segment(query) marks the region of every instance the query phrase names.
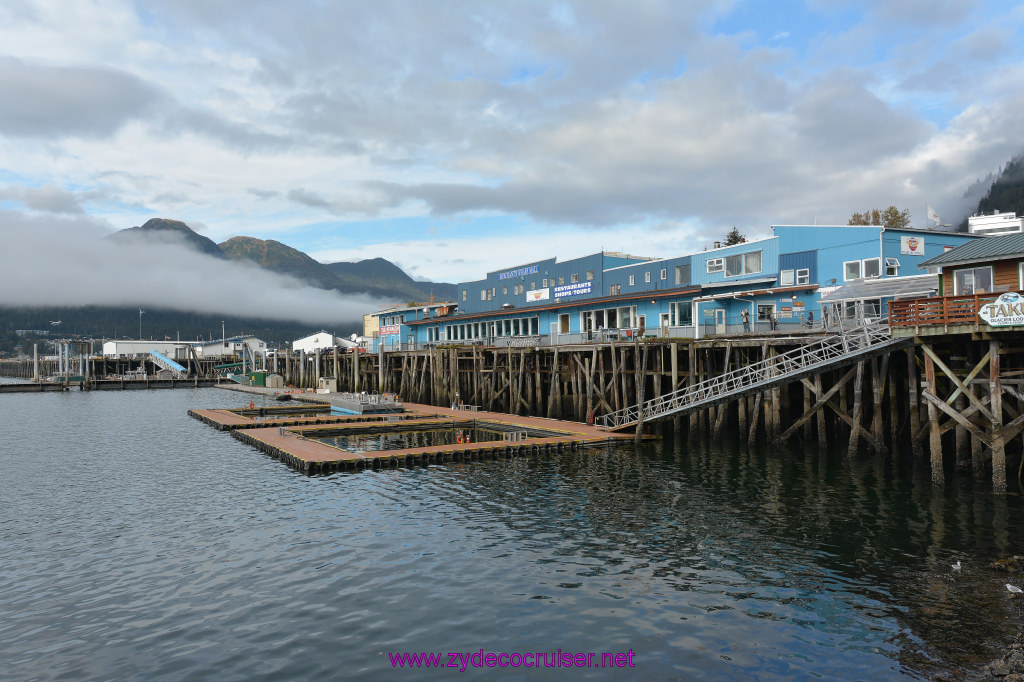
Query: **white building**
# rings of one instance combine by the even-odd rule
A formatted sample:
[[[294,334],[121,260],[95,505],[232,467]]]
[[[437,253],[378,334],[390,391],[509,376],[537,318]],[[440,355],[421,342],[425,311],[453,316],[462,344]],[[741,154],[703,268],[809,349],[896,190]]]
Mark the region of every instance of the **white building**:
[[[982,214],[969,217],[968,222],[968,229],[970,233],[986,236],[991,236],[1024,232],[1024,218],[1017,218],[1015,212],[1005,212],[993,211],[993,214]]]
[[[103,356],[110,358],[134,358],[142,356],[148,356],[151,351],[159,352],[169,358],[177,361],[189,359],[189,353],[188,346],[196,343],[173,341],[136,340],[112,340],[103,342]]]
[[[309,353],[315,353],[316,350],[324,350],[333,348],[336,345],[341,348],[350,348],[356,345],[352,340],[335,336],[331,333],[325,331],[321,331],[312,335],[297,340],[292,343],[292,350],[297,352],[302,351]]]
[[[246,348],[255,355],[265,353],[267,346],[266,342],[261,340],[254,336],[237,336],[225,339],[200,343],[197,348],[199,355],[204,358],[217,357],[224,357],[241,355]]]

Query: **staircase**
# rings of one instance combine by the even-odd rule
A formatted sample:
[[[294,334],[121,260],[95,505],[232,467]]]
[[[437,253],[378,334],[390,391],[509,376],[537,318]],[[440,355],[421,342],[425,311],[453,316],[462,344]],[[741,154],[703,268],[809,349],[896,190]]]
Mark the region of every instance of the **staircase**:
[[[839,332],[795,349],[658,397],[602,416],[601,423],[607,430],[616,431],[636,426],[642,411],[644,423],[674,416],[681,416],[692,411],[731,401],[750,393],[760,392],[779,385],[792,382],[826,369],[837,368],[851,364],[887,349],[909,345],[912,339],[892,339],[887,325],[877,323]]]
[[[156,365],[171,372],[174,378],[179,379],[183,379],[187,377],[188,371],[185,367],[156,351],[150,351],[151,361]]]

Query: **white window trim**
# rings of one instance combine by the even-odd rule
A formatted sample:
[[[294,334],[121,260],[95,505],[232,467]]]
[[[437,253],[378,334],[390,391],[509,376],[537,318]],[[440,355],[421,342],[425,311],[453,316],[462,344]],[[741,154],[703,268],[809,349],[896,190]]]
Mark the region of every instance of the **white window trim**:
[[[629,278],[629,285],[631,286],[635,286],[635,275],[630,275]]]
[[[796,281],[795,279],[797,285],[804,285],[809,284],[809,268],[805,268],[801,269],[797,269],[795,275],[796,273]]]
[[[779,282],[780,286],[792,286],[795,282],[795,269],[786,269],[780,271]]]
[[[645,283],[650,283],[651,281],[651,271],[650,273],[649,271],[645,273]]]
[[[873,279],[881,277],[883,272],[882,267],[882,260],[878,257],[863,259],[862,262],[861,272],[863,277],[866,278],[869,276],[866,273],[866,264],[869,262],[873,262],[877,263],[877,270],[878,274],[871,277]]]
[[[667,268],[662,268],[660,271],[660,278],[662,281],[667,280]]]
[[[849,261],[844,261],[843,266],[843,281],[851,281],[855,279],[861,279],[863,272],[863,264],[861,260],[853,260]],[[847,277],[847,266],[850,264],[857,264],[858,268],[856,277]]]
[[[706,262],[706,270],[708,274],[724,272],[724,258],[720,257],[718,258],[708,259]]]
[[[885,257],[885,276],[898,276],[899,269],[901,265],[898,258],[892,257]],[[890,274],[890,268],[894,268],[892,274]]]

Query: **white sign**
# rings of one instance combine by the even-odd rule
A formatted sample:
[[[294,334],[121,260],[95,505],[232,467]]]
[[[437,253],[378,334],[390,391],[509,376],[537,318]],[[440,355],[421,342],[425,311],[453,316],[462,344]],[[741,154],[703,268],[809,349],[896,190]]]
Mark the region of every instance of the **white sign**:
[[[546,288],[534,290],[526,292],[526,302],[535,302],[549,299],[549,289]]]
[[[912,236],[902,236],[900,239],[900,251],[901,255],[916,255],[923,256],[925,247],[924,237]]]
[[[593,281],[584,281],[555,287],[554,292],[555,299],[565,297],[588,294],[592,292]]]
[[[1024,297],[1014,292],[1008,292],[1000,295],[995,301],[981,306],[978,314],[981,319],[991,326],[1011,326],[1024,325]]]
[[[400,325],[391,325],[387,326],[383,326],[379,328],[379,335],[381,336],[396,335],[400,334]]]

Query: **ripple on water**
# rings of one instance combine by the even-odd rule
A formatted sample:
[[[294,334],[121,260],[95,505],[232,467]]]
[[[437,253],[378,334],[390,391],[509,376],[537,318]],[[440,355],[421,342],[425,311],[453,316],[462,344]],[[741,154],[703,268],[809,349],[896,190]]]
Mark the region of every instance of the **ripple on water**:
[[[840,457],[685,447],[669,440],[637,450],[630,446],[541,458],[306,477],[185,415],[187,408],[248,404],[249,396],[204,389],[171,391],[0,395],[0,418],[11,447],[1,452],[0,523],[5,581],[0,582],[0,628],[9,674],[16,679],[216,679],[378,677],[389,670],[388,651],[635,651],[638,678],[863,679],[950,671],[966,677],[1010,635],[1013,612],[992,575],[980,568],[985,556],[1023,552],[1007,525],[1018,516],[1016,497],[999,501],[966,488],[937,503],[911,470],[892,466],[890,478]],[[951,579],[941,573],[954,555],[974,557],[964,575]],[[562,679],[565,670],[540,670],[519,678]]]

